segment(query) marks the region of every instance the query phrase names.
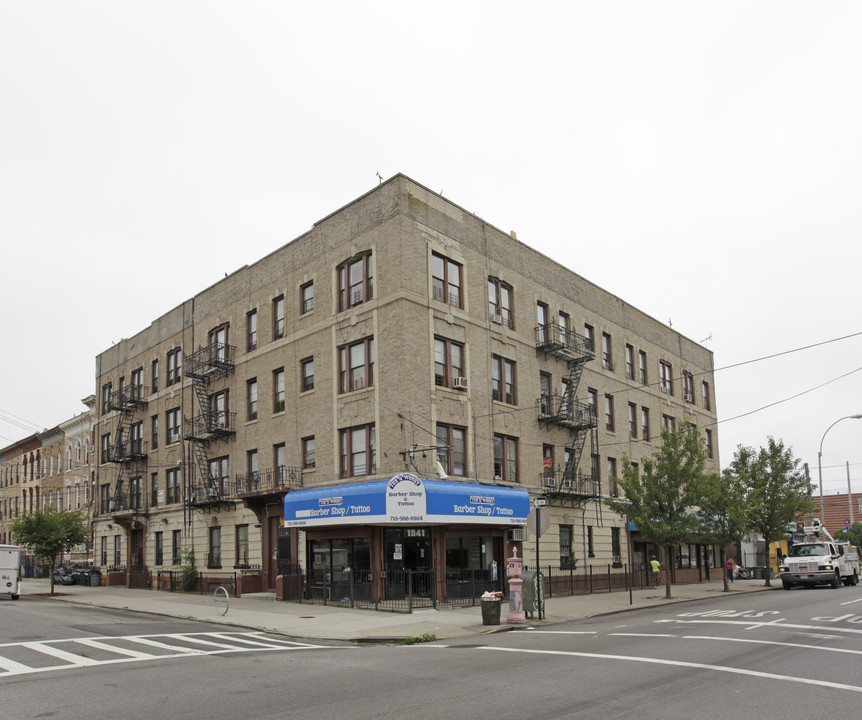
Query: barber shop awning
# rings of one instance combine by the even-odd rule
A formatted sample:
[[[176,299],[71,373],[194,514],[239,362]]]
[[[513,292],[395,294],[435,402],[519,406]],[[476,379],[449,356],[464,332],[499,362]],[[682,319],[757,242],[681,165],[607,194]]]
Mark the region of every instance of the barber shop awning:
[[[285,527],[315,527],[345,524],[390,524],[394,525],[433,524],[525,525],[530,508],[529,493],[521,489],[438,480],[424,480],[410,473],[402,473],[388,480],[288,492],[284,500]]]

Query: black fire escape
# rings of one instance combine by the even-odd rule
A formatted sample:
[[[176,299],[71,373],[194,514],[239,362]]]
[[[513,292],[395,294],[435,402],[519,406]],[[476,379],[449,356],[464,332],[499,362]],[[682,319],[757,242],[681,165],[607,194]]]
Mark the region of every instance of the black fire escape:
[[[235,434],[235,413],[216,408],[210,393],[210,382],[226,376],[234,370],[235,346],[219,343],[211,344],[183,357],[183,367],[184,375],[191,378],[200,414],[184,421],[184,439],[188,441],[194,456],[187,486],[186,505],[190,508],[210,512],[225,508],[233,509],[235,505],[228,478],[214,477],[210,469],[208,448],[212,442],[222,440]]]
[[[117,412],[117,423],[112,442],[109,448],[107,460],[117,466],[117,472],[113,495],[109,502],[108,512],[120,521],[124,517],[133,517],[143,509],[142,482],[132,483],[139,465],[145,461],[147,456],[147,442],[143,440],[141,422],[135,422],[135,413],[147,406],[148,388],[142,385],[133,385],[120,388],[111,394],[110,409]]]
[[[578,386],[586,363],[594,359],[594,349],[590,341],[559,324],[553,322],[536,328],[536,348],[547,358],[552,357],[566,362],[568,371],[561,393],[545,394],[538,400],[539,422],[548,427],[562,427],[569,430],[571,438],[564,468],[546,467],[541,476],[541,482],[550,503],[555,505],[575,507],[590,500],[598,499],[601,493],[600,480],[595,474],[596,469],[591,467],[589,474],[578,471],[586,440],[589,435],[592,455],[598,452],[597,414],[594,405],[576,400]]]

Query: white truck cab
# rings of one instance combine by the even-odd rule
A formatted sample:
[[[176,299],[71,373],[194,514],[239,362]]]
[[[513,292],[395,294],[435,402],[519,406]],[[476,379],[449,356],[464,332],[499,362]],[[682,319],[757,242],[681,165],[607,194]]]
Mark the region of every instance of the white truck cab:
[[[18,600],[20,593],[20,547],[11,545],[0,545],[0,593],[5,594],[9,594],[13,600]]]
[[[835,540],[816,518],[810,526],[802,526],[802,538],[794,543],[780,565],[779,574],[784,589],[789,591],[794,585],[809,586],[827,584],[836,589],[842,584],[849,586],[857,585],[860,573],[860,559],[856,548],[848,543]]]

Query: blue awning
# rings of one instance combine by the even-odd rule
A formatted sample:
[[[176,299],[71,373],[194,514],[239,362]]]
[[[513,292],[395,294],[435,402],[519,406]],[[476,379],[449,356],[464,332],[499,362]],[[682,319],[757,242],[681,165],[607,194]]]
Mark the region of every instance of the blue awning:
[[[284,499],[284,518],[286,527],[314,527],[345,524],[483,524],[524,526],[530,511],[529,492],[520,489],[438,480],[424,480],[410,473],[401,473],[391,479],[339,486],[301,490],[288,493]]]

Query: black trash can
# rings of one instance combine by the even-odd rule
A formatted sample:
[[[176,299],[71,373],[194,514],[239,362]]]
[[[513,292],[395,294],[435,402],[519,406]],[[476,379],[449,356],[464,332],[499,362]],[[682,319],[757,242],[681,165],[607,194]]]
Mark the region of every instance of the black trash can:
[[[101,572],[98,570],[93,570],[90,574],[90,586],[101,586]]]
[[[494,598],[482,598],[480,603],[481,607],[483,625],[500,625],[502,600],[496,597]]]

